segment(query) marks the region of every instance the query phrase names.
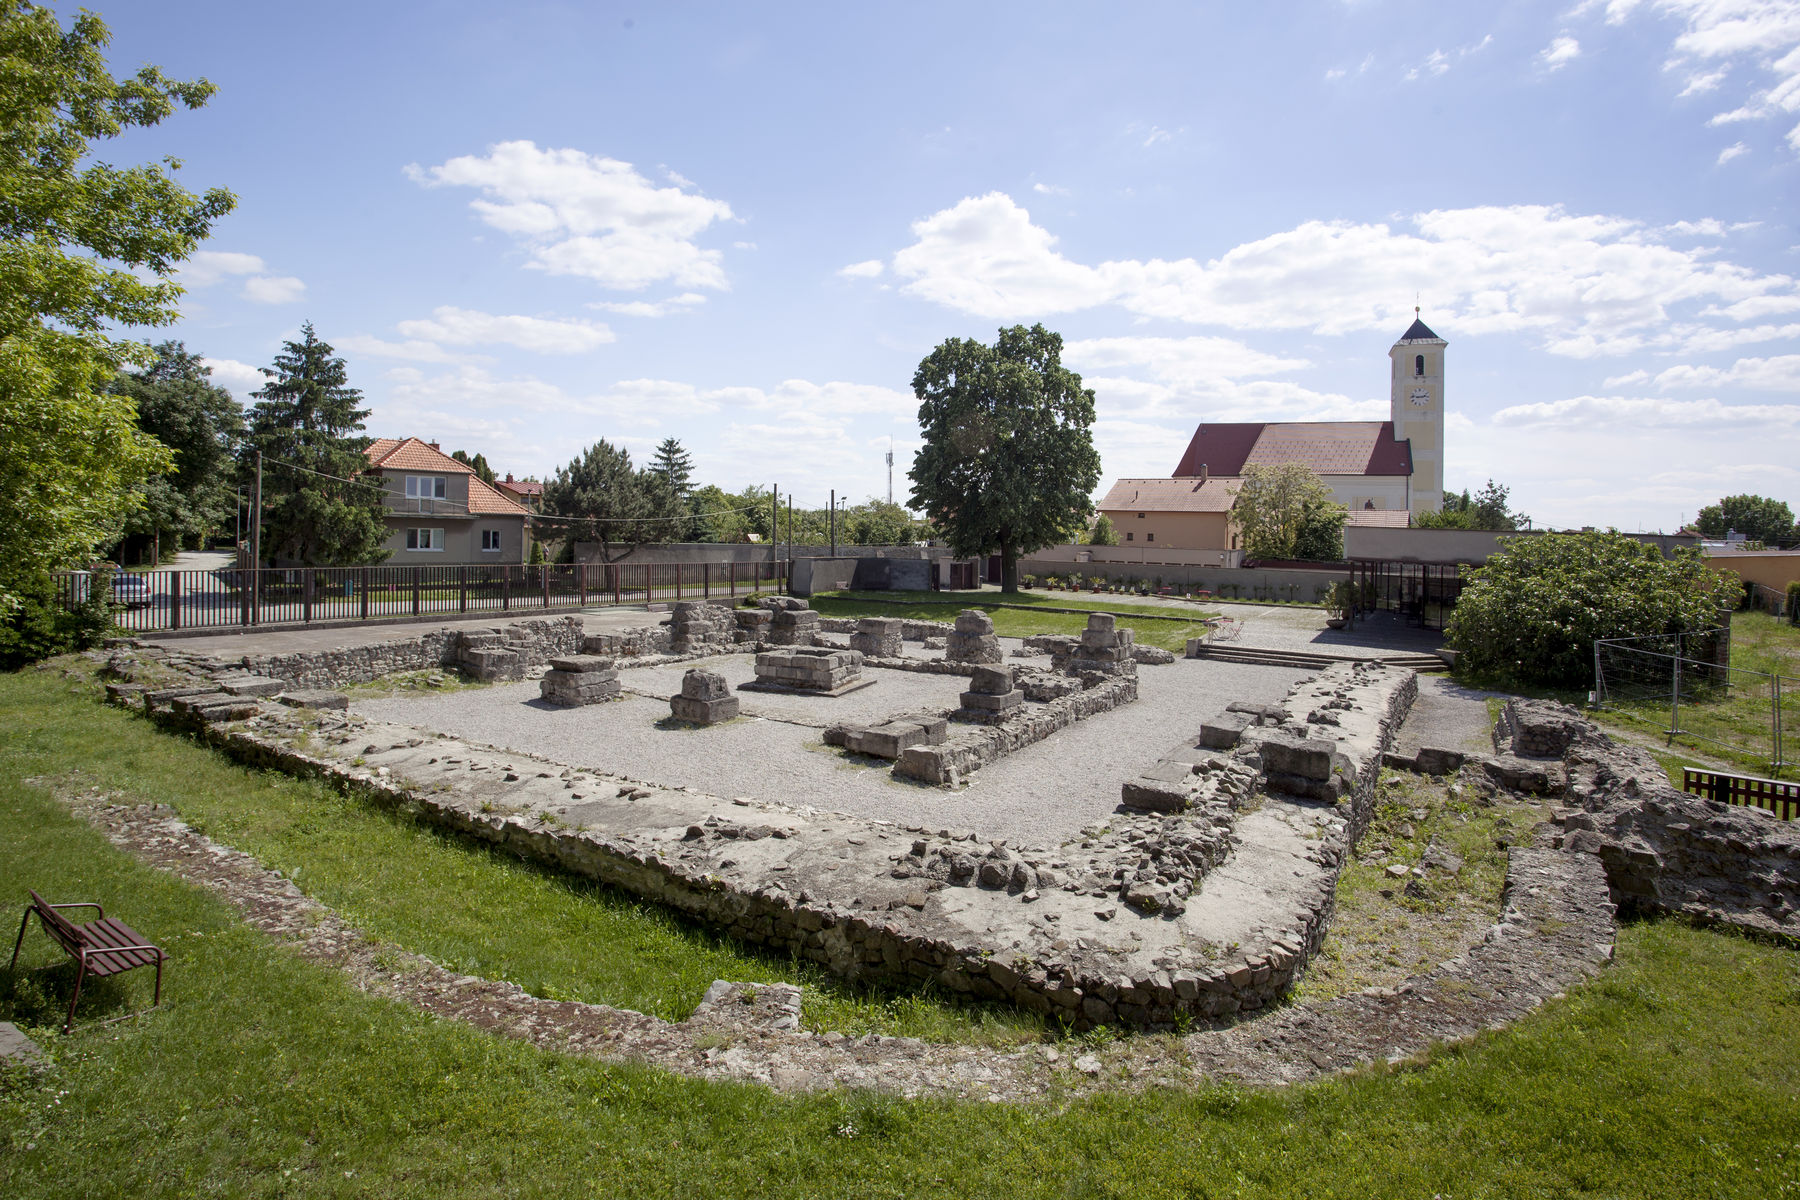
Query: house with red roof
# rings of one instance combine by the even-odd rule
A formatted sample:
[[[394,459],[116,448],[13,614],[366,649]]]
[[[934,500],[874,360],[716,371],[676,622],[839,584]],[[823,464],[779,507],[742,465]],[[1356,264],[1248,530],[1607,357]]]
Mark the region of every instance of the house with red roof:
[[[1318,476],[1347,510],[1351,526],[1408,527],[1413,514],[1441,508],[1442,488],[1445,342],[1417,318],[1391,349],[1390,420],[1382,421],[1200,423],[1170,478],[1119,479],[1097,506],[1116,528],[1123,544],[1147,543],[1170,549],[1231,551],[1238,547],[1231,515],[1247,467],[1301,464]]]
[[[539,480],[516,480],[509,471],[503,480],[495,479],[494,487],[503,492],[533,512],[541,512],[545,485]]]
[[[438,444],[409,437],[377,439],[365,452],[369,466],[363,478],[379,481],[389,494],[383,504],[389,535],[384,547],[391,551],[390,565],[522,564],[526,559],[529,510],[515,498],[483,482],[470,467],[442,452]]]

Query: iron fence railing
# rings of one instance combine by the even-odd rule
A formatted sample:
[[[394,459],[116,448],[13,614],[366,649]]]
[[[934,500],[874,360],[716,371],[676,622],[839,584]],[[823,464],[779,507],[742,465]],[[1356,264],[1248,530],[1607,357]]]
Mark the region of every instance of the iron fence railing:
[[[1771,774],[1779,777],[1797,764],[1786,743],[1800,716],[1800,678],[1730,666],[1728,636],[1724,630],[1595,641],[1595,700],[1597,706],[1652,726],[1670,743],[1708,744],[1746,758],[1768,762]]]
[[[191,570],[101,573],[65,571],[55,577],[59,600],[69,608],[88,601],[97,589],[107,593],[115,610],[115,623],[130,632],[385,620],[424,616],[568,610],[622,604],[738,596],[787,586],[788,562],[629,564],[471,565]]]

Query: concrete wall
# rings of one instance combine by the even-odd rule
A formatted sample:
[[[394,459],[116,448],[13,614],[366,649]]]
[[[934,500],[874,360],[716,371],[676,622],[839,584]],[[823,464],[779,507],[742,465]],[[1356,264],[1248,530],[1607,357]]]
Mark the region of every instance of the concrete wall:
[[[1705,560],[1707,566],[1719,572],[1733,571],[1744,581],[1758,583],[1784,594],[1788,583],[1800,580],[1800,550],[1792,551],[1731,552],[1707,556]]]
[[[1521,537],[1561,536],[1553,532],[1530,530],[1510,532],[1404,528],[1350,527],[1345,528],[1345,558],[1430,563],[1484,563],[1500,546],[1503,539]],[[1627,534],[1632,538],[1658,547],[1667,557],[1679,548],[1698,544],[1698,539],[1679,535],[1647,534]]]
[[[1042,564],[1059,564],[1035,573],[1043,574],[1052,569],[1060,573],[1091,563],[1109,563],[1123,566],[1162,567],[1236,567],[1241,565],[1244,556],[1241,550],[1197,550],[1162,546],[1160,540],[1155,546],[1134,544],[1111,547],[1066,544],[1042,548],[1022,559]]]
[[[1230,598],[1317,601],[1320,589],[1347,578],[1347,570],[1270,568],[1245,569],[1163,564],[1114,563],[1096,562],[1077,564],[1028,558],[1021,562],[1021,574],[1066,576],[1073,571],[1085,578],[1095,576],[1123,582],[1160,578],[1165,586],[1204,589]]]
[[[793,595],[804,597],[825,591],[846,590],[852,586],[857,569],[857,558],[806,558],[794,560],[789,592]]]
[[[615,561],[633,564],[685,564],[737,562],[744,563],[786,561],[791,550],[786,544],[750,543],[680,543],[629,547],[614,547]],[[914,546],[861,547],[842,542],[836,549],[836,557],[885,557],[917,560],[942,555],[945,550]],[[602,544],[595,542],[577,542],[575,547],[576,562],[597,564],[605,562]],[[833,557],[831,546],[802,545],[792,546],[792,557]]]

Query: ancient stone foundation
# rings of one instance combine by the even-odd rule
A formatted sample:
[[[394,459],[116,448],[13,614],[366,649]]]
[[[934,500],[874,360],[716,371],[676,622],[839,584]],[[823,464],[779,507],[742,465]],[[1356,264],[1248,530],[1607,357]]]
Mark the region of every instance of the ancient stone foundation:
[[[674,718],[702,725],[709,725],[737,718],[740,710],[740,701],[732,695],[724,677],[714,672],[698,669],[690,669],[683,675],[682,692],[670,698],[671,710]]]
[[[808,609],[783,608],[773,613],[767,639],[770,644],[780,646],[809,647],[814,645],[819,631],[819,613]]]
[[[876,682],[863,676],[863,655],[857,651],[814,648],[795,648],[758,653],[754,661],[755,681],[741,685],[740,689],[783,692],[796,692],[835,696]]]
[[[960,708],[955,715],[958,720],[986,723],[994,723],[1005,719],[1023,706],[1025,698],[1023,691],[1014,686],[1013,671],[1009,666],[977,666],[971,678],[971,688],[959,696]]]
[[[718,653],[726,652],[734,645],[737,626],[731,608],[702,601],[677,601],[673,607],[670,624],[670,649],[675,654]]]
[[[943,744],[948,730],[948,720],[941,714],[922,713],[896,716],[874,725],[835,724],[826,728],[823,739],[827,745],[840,746],[854,753],[892,760],[914,746]]]
[[[966,609],[957,615],[953,631],[946,637],[945,656],[947,661],[983,664],[997,664],[1003,662],[1003,656],[991,617],[980,609]]]
[[[897,619],[877,618],[863,618],[856,621],[855,630],[850,636],[849,647],[871,658],[888,658],[899,657],[903,652],[903,622]]]
[[[623,690],[612,658],[589,655],[571,655],[553,658],[550,663],[551,668],[540,682],[540,696],[546,702],[566,707],[572,707],[598,703],[618,698]]]

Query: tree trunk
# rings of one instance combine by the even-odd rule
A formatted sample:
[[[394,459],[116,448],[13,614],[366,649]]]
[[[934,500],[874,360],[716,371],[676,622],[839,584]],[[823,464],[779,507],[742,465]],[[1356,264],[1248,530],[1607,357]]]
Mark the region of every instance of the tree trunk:
[[[1001,590],[1003,594],[1016,594],[1018,590],[1017,567],[1017,549],[1011,542],[1003,540],[1000,545],[1002,564],[1002,573]]]

